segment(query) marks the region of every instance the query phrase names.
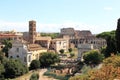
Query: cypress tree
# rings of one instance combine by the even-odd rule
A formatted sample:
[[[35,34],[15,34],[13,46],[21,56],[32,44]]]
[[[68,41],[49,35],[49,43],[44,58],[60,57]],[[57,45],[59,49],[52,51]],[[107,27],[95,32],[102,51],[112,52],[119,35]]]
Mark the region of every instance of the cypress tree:
[[[119,18],[117,23],[116,36],[116,42],[117,52],[120,53],[120,18]]]

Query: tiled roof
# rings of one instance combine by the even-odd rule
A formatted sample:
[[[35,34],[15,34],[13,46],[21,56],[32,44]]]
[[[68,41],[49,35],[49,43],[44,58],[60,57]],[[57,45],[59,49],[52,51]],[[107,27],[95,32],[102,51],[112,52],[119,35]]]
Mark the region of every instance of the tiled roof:
[[[58,41],[67,40],[62,38],[57,38],[52,40],[53,41]]]
[[[3,38],[6,37],[4,38],[9,37],[16,37],[18,35],[12,34],[0,34],[0,38]]]
[[[51,37],[36,37],[36,40],[47,40],[47,41],[51,40]]]
[[[40,45],[36,44],[28,44],[28,50],[31,51],[42,50],[46,48],[42,48]]]

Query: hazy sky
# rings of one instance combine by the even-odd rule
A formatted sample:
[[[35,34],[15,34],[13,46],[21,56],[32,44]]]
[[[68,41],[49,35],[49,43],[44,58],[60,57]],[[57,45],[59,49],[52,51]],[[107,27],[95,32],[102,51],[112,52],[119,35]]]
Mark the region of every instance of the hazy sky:
[[[16,29],[14,30],[19,31],[28,31],[28,21],[31,20],[35,20],[37,23],[37,31],[42,32],[59,32],[61,28],[66,27],[72,27],[79,30],[91,30],[92,33],[99,33],[105,31],[115,30],[117,25],[117,19],[120,18],[120,0],[0,0],[0,31],[4,31]]]

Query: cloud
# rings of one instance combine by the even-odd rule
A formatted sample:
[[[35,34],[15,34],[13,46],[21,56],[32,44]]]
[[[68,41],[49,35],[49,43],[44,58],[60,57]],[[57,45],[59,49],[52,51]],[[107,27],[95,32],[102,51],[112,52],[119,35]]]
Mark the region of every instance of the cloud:
[[[104,7],[104,10],[109,11],[113,10],[113,8],[111,7]]]
[[[75,29],[76,30],[90,30],[93,34],[98,33],[102,33],[100,32],[106,31],[113,30],[114,27],[111,27],[114,25],[111,26],[111,24],[105,25],[98,25],[88,24],[80,22],[75,22],[69,21],[71,22],[67,21],[69,22],[65,22],[61,24],[48,24],[38,23],[37,21],[37,32],[60,32],[60,29],[63,28],[71,27]],[[15,30],[19,32],[19,31],[22,32],[30,30],[27,28],[29,28],[28,23],[29,22],[12,22],[4,21],[0,21],[0,30],[3,31],[10,31],[14,29]],[[110,27],[108,27],[109,25]]]
[[[29,23],[23,22],[12,22],[4,21],[0,21],[0,30],[3,31],[9,31],[13,30],[22,31],[27,31],[28,29],[28,25],[27,24]]]

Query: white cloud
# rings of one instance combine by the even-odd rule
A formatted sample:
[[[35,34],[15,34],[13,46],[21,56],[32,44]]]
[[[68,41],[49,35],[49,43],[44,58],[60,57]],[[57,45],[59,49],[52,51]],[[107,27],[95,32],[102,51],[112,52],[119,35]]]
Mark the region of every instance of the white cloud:
[[[69,22],[69,21],[62,24],[47,24],[37,23],[37,31],[40,32],[60,32],[60,29],[63,28],[72,27],[76,30],[89,30],[94,34],[95,33],[99,33],[105,31],[113,30],[114,26],[112,28],[111,24],[105,25],[97,25],[87,24],[79,22],[73,22],[71,21]],[[9,31],[15,29],[17,31],[21,31],[19,32],[23,31],[21,32],[25,31],[28,31],[28,26],[29,28],[28,23],[29,22],[12,22],[0,21],[0,30],[3,31]]]
[[[9,31],[14,29],[18,31],[27,31],[28,29],[28,25],[27,24],[29,23],[19,22],[12,22],[4,21],[0,21],[0,30],[3,31]]]
[[[111,7],[104,7],[104,10],[109,11],[113,10],[113,8]]]

